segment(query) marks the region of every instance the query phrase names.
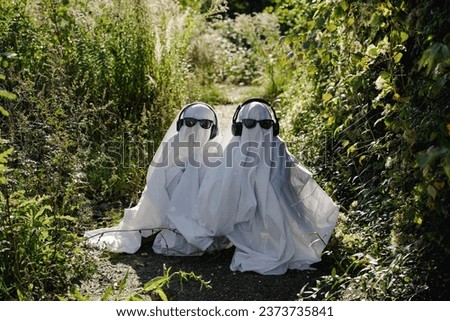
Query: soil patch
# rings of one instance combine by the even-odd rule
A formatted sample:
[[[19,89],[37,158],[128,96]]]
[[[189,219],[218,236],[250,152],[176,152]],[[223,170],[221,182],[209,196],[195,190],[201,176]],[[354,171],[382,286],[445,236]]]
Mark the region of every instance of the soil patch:
[[[118,289],[107,299],[112,300],[122,300],[131,295],[142,292],[143,285],[150,280],[163,274],[164,266],[171,267],[171,272],[183,271],[192,272],[210,282],[211,288],[200,288],[200,282],[192,280],[181,282],[176,278],[170,283],[170,287],[164,290],[168,296],[169,300],[178,301],[290,301],[297,300],[297,295],[305,284],[313,285],[320,276],[330,273],[323,262],[316,265],[317,270],[304,271],[290,270],[283,275],[273,276],[266,276],[251,272],[232,272],[229,267],[234,251],[234,247],[215,253],[192,257],[173,257],[156,254],[152,251],[151,243],[144,243],[139,251],[134,254],[112,254],[93,249],[91,254],[97,257],[98,273],[88,280],[81,284],[80,289],[81,293],[90,295],[90,300],[100,300],[109,286],[119,283],[127,275],[125,290],[118,296]],[[148,294],[142,297],[147,300],[156,299]]]

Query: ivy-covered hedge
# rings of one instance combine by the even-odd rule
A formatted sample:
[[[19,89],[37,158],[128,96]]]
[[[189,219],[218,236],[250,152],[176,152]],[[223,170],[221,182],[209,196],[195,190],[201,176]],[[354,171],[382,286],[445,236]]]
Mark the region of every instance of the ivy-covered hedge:
[[[287,33],[294,55],[292,64],[295,75],[283,95],[285,134],[294,145],[302,161],[313,167],[326,189],[341,206],[341,215],[332,244],[330,260],[334,267],[329,275],[302,291],[302,297],[333,299],[448,299],[448,270],[450,247],[449,197],[450,169],[449,119],[450,89],[450,34],[446,28],[450,14],[450,1],[368,1],[279,1],[275,10]]]

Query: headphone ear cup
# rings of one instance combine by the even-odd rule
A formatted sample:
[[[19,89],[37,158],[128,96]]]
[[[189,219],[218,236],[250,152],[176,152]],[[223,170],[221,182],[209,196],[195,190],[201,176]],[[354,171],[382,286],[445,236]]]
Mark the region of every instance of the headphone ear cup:
[[[233,123],[232,126],[232,134],[235,136],[241,136],[242,132],[242,125],[243,127],[242,123]]]
[[[214,124],[213,123],[211,130],[210,139],[212,139],[217,136],[217,126]]]
[[[179,119],[177,122],[176,128],[178,132],[179,131],[183,125],[183,119]]]
[[[273,136],[277,136],[279,133],[279,126],[278,122],[277,122],[273,124]]]

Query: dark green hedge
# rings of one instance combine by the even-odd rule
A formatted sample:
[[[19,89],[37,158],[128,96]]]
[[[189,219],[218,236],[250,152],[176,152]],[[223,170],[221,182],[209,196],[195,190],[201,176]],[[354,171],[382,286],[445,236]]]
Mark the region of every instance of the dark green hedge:
[[[276,11],[287,30],[287,39],[293,48],[295,75],[282,97],[286,133],[303,161],[314,168],[322,184],[341,206],[342,214],[332,243],[330,260],[334,267],[331,273],[309,289],[304,289],[302,296],[320,296],[330,299],[448,299],[448,270],[450,243],[449,201],[450,165],[449,123],[450,85],[450,35],[447,26],[450,16],[450,1],[370,1],[279,1]]]

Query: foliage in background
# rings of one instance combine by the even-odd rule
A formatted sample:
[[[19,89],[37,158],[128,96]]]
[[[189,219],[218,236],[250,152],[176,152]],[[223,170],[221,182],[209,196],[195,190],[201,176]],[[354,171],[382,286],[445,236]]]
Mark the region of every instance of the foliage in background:
[[[26,197],[23,190],[11,195],[0,193],[0,206],[1,218],[0,241],[1,245],[0,256],[0,300],[53,300],[55,293],[63,293],[67,291],[68,285],[73,284],[92,272],[92,267],[86,257],[83,249],[79,246],[80,240],[76,233],[72,231],[74,226],[79,226],[74,218],[54,212],[45,197]]]
[[[449,231],[449,183],[450,173],[449,118],[450,36],[448,32],[449,1],[419,0],[413,3],[399,0],[339,1],[273,0],[263,13],[253,13],[256,6],[248,1],[228,1],[228,12],[223,0],[148,1],[140,0],[58,0],[0,1],[0,94],[0,274],[0,297],[8,299],[49,299],[62,294],[90,270],[76,233],[92,224],[92,215],[103,218],[110,206],[122,209],[138,199],[150,158],[176,112],[188,101],[201,100],[213,103],[223,100],[216,83],[262,87],[261,96],[281,99],[283,137],[303,162],[314,170],[323,187],[341,205],[341,217],[324,262],[331,265],[329,274],[300,290],[300,299],[368,299],[373,300],[448,299]],[[278,28],[287,34],[279,42]]]
[[[221,8],[220,14],[228,18],[234,18],[238,15],[244,14],[249,15],[256,13],[262,12],[266,7],[273,4],[275,2],[272,0],[261,0],[257,1],[245,0],[179,0],[179,2],[182,6],[191,8],[197,12],[204,13],[208,11],[212,8]]]
[[[212,87],[218,84],[261,87],[261,95],[272,98],[276,97],[283,89],[289,76],[290,68],[285,68],[288,62],[286,56],[288,49],[285,43],[279,41],[278,22],[275,14],[265,13],[254,13],[252,14],[237,14],[234,18],[216,19],[209,21],[198,28],[198,32],[190,47],[190,61],[194,71],[204,88]],[[212,99],[212,103],[225,98],[220,96]]]
[[[85,264],[77,236],[92,223],[91,215],[103,216],[106,209],[116,206],[121,211],[133,201],[137,201],[152,154],[179,108],[196,97],[198,88],[188,68],[187,51],[194,29],[195,13],[182,10],[175,1],[110,0],[106,1],[68,0],[0,1],[0,58],[1,90],[1,179],[4,183],[0,203],[1,231],[1,297],[9,299],[48,299],[65,292],[74,280],[84,275],[89,266]],[[7,153],[9,169],[6,173],[5,164]],[[16,96],[15,100],[7,99],[11,92]]]
[[[450,251],[449,224],[449,208],[450,156],[449,149],[450,57],[449,53],[450,35],[445,27],[450,15],[448,1],[418,1],[414,4],[400,0],[382,1],[278,1],[275,10],[285,30],[289,30],[287,39],[294,47],[295,72],[289,87],[281,96],[284,108],[285,136],[292,144],[303,161],[315,170],[324,187],[341,206],[342,213],[333,241],[330,245],[331,255],[327,260],[335,266],[328,275],[301,291],[300,298],[327,299],[361,299],[380,300],[437,299],[448,298],[449,275],[447,269]]]
[[[54,189],[59,188],[58,195],[69,187],[86,194],[91,198],[105,200],[115,199],[129,202],[131,194],[138,192],[154,147],[163,135],[176,111],[196,93],[187,90],[187,84],[190,78],[185,57],[191,31],[191,19],[188,13],[180,11],[175,2],[154,1],[150,4],[145,1],[120,0],[104,1],[50,1],[20,2],[17,6],[3,4],[2,12],[10,12],[11,16],[5,15],[3,19],[10,24],[3,31],[3,51],[18,53],[5,71],[20,101],[8,126],[9,135],[13,136],[18,163],[26,159],[27,173],[40,171],[52,177],[52,184],[36,182],[50,194],[55,195]],[[37,179],[47,179],[40,175],[31,175]]]
[[[76,234],[67,228],[71,225],[76,225],[76,221],[72,217],[53,213],[45,197],[26,197],[24,189],[14,191],[10,184],[14,183],[8,176],[7,157],[13,153],[13,148],[2,150],[10,141],[0,138],[0,279],[0,299],[5,300],[17,299],[22,300],[32,300],[36,299],[47,300],[52,298],[54,292],[63,292],[67,289],[67,285],[78,280],[89,271],[90,265],[86,264],[82,249],[78,246],[79,240]],[[0,89],[0,97],[10,102],[16,101],[16,95],[4,89]],[[1,117],[11,116],[9,112],[0,106]],[[0,79],[5,80],[4,75]]]

